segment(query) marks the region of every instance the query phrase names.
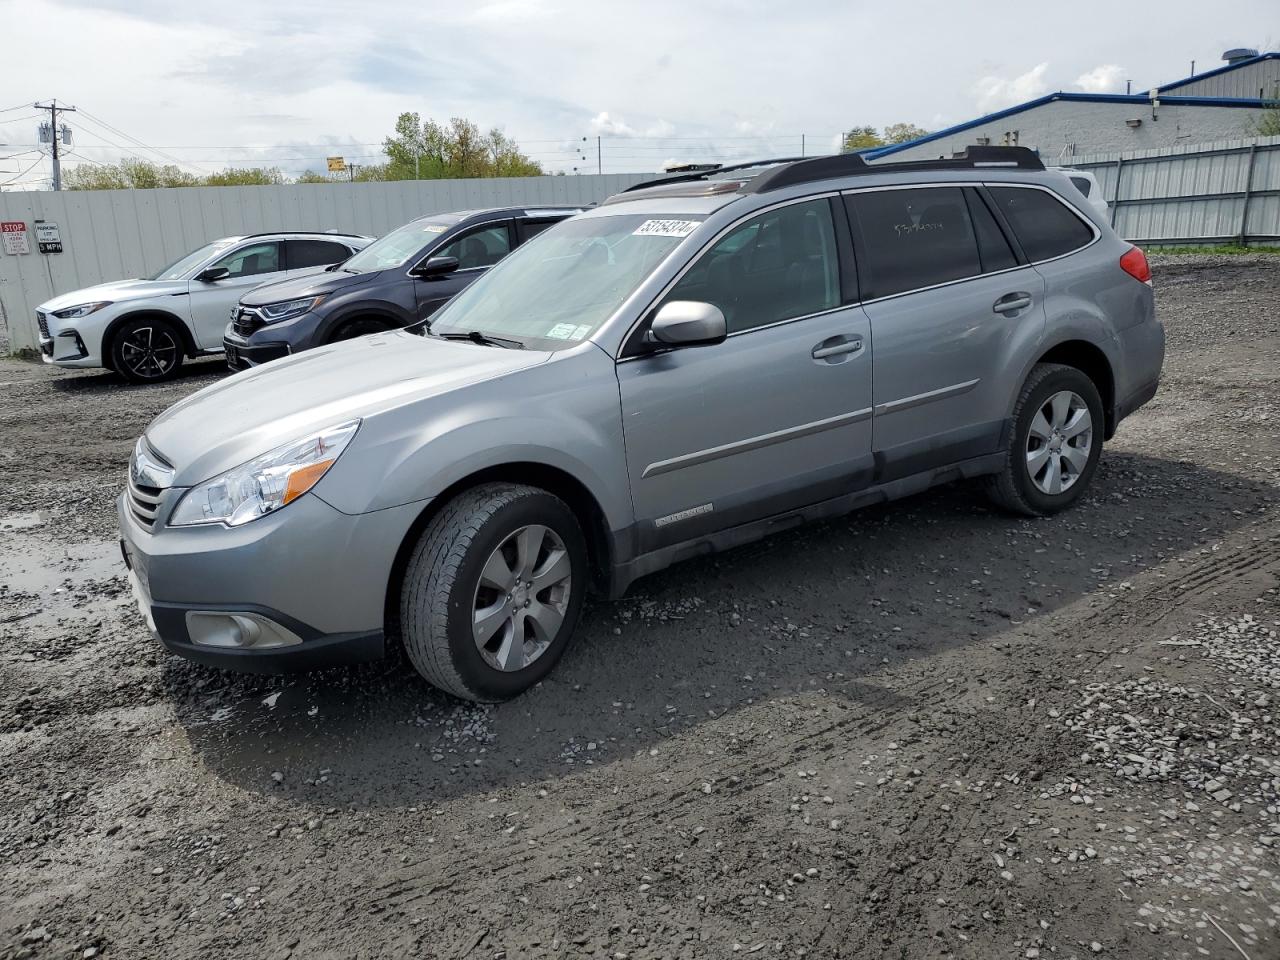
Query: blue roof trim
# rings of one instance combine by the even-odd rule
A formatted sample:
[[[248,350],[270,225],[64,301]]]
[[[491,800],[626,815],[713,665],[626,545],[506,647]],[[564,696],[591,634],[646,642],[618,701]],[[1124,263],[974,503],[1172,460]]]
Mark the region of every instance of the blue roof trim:
[[[1229,72],[1264,61],[1275,59],[1280,59],[1280,52],[1269,52],[1232,64],[1227,64],[1209,71],[1192,75],[1181,80],[1162,85],[1158,89],[1162,92]]]
[[[1057,92],[944,129],[913,140],[877,148],[863,152],[864,159],[872,160],[960,133],[1056,101],[1107,103],[1125,103],[1137,105],[1150,105],[1150,98],[1146,95],[1094,94],[1066,92]],[[1160,96],[1160,103],[1165,106],[1178,105],[1215,107],[1261,108],[1273,102],[1254,98],[1196,97]]]

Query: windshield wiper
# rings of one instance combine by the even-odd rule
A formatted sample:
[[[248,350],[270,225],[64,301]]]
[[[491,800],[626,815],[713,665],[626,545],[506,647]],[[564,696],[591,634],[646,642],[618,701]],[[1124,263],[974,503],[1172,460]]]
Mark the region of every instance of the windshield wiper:
[[[521,341],[487,335],[475,330],[464,332],[431,333],[431,335],[450,340],[465,340],[481,345],[499,347],[510,349],[524,349],[524,345]]]

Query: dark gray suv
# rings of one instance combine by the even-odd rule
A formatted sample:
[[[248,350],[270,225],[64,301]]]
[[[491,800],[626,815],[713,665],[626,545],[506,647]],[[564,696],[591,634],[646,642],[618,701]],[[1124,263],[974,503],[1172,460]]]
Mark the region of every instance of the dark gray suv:
[[[952,160],[867,165],[855,154],[700,173],[634,188],[552,228],[502,262],[433,316],[429,329],[400,330],[325,347],[209,386],[156,418],[138,443],[118,513],[140,605],[169,649],[205,663],[250,670],[298,669],[383,655],[388,642],[402,643],[422,676],[461,697],[495,699],[514,695],[546,677],[570,641],[588,590],[619,596],[633,580],[679,561],[962,478],[981,478],[1000,505],[1025,515],[1053,515],[1085,495],[1108,437],[1157,390],[1165,341],[1143,252],[1118,237],[1069,182],[1023,148],[985,148]]]
[[[521,207],[484,209],[432,215],[416,219],[371,243],[356,255],[320,274],[258,286],[243,297],[232,311],[223,339],[228,366],[235,371],[315,347],[367,334],[406,326],[424,320],[516,247],[561,220],[580,211],[576,208]]]

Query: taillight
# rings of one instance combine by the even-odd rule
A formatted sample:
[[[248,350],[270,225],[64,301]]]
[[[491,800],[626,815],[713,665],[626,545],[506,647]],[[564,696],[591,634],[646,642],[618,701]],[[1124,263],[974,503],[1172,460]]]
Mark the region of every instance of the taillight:
[[[1143,251],[1137,247],[1131,247],[1120,259],[1119,264],[1124,271],[1139,281],[1150,285],[1152,276],[1149,264]]]

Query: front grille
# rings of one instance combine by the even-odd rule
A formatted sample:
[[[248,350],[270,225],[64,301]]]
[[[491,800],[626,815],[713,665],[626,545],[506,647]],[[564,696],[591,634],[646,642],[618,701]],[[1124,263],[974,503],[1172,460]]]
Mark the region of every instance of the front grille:
[[[260,315],[245,309],[239,309],[234,316],[232,327],[235,333],[246,337],[259,329],[264,325]]]
[[[153,528],[163,492],[160,488],[144,486],[135,482],[131,477],[128,485],[126,497],[128,507],[137,521],[145,528],[149,530]]]
[[[50,337],[46,313],[42,311],[36,310],[36,317],[39,330],[42,337],[46,338]]]

